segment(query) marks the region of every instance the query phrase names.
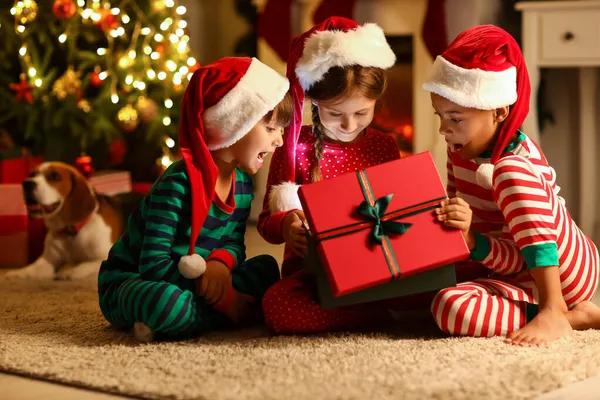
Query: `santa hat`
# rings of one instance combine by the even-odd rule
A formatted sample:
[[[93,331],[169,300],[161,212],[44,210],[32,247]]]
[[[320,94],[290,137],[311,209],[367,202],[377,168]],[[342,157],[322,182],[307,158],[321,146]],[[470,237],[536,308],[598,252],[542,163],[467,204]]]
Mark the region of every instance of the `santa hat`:
[[[511,139],[528,114],[531,88],[527,70],[520,47],[512,36],[504,30],[493,25],[483,25],[464,30],[434,62],[430,78],[423,86],[425,90],[435,93],[461,106],[483,110],[491,110],[505,106],[512,106],[509,115],[503,123],[493,150],[490,164],[482,164],[477,171],[477,181],[483,187],[490,189],[492,185],[493,166],[498,160]]]
[[[293,118],[284,136],[285,171],[284,184],[271,188],[270,203],[272,212],[284,211],[298,207],[296,195],[298,187],[295,183],[295,162],[296,144],[301,130],[304,101],[304,92],[310,89],[315,83],[319,82],[332,67],[346,67],[356,65],[386,69],[395,65],[396,57],[386,40],[383,30],[375,24],[367,23],[361,26],[352,20],[340,17],[330,17],[293,39],[287,66],[287,76],[290,82],[291,94],[294,110]]]
[[[178,265],[180,271],[183,276],[190,279],[196,278],[204,272],[205,260],[194,252],[195,244],[215,195],[215,187],[218,171],[210,152],[231,146],[249,132],[253,126],[282,100],[289,88],[288,80],[255,58],[239,58],[231,57],[222,59],[200,68],[194,72],[183,98],[179,130],[179,140],[181,152],[189,177],[191,188],[191,229],[188,255],[182,257]]]

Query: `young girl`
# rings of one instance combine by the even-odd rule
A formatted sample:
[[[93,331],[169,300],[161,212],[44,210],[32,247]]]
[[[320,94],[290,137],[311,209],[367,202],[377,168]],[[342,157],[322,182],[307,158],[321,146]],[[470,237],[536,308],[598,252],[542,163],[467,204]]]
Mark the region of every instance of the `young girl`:
[[[291,98],[285,97],[289,86],[288,80],[257,60],[248,58],[226,58],[200,68],[194,73],[183,99],[179,138],[183,160],[173,163],[156,182],[138,210],[130,217],[127,231],[115,244],[100,269],[98,285],[100,306],[103,314],[110,323],[119,328],[133,328],[135,337],[141,341],[151,341],[156,336],[173,339],[188,337],[229,326],[246,315],[251,303],[259,304],[266,289],[280,279],[277,261],[269,256],[260,256],[245,261],[244,232],[252,198],[251,176],[262,166],[265,155],[283,144],[282,133],[292,114]]]
[[[522,132],[518,131],[528,112],[530,93],[529,77],[519,46],[506,31],[487,24],[464,31],[435,62],[430,80],[424,84],[424,89],[430,92],[433,106],[441,121],[440,132],[448,144],[448,190],[450,199],[441,203],[438,219],[448,226],[462,230],[471,251],[471,259],[481,263],[489,270],[489,277],[464,283],[438,292],[432,304],[432,312],[441,329],[451,334],[477,336],[507,335],[507,342],[520,345],[536,345],[552,341],[568,334],[574,329],[600,328],[600,310],[590,302],[595,293],[598,282],[599,260],[597,248],[579,229],[567,211],[564,201],[558,194],[555,172],[548,164],[540,148]]]
[[[303,227],[304,215],[297,199],[298,185],[334,178],[341,174],[396,159],[400,156],[394,139],[369,127],[373,117],[377,101],[383,94],[386,84],[385,70],[394,64],[395,57],[380,28],[372,24],[361,26],[350,20],[342,18],[329,18],[293,40],[287,75],[290,80],[295,109],[293,121],[284,137],[285,145],[274,153],[269,173],[267,195],[258,225],[259,233],[270,243],[286,243],[282,271],[282,279],[264,295],[263,308],[267,325],[277,333],[317,332],[348,328],[388,314],[384,307],[364,305],[333,309],[321,309],[316,298],[316,284],[314,278],[304,270],[304,256],[306,249],[306,233]],[[312,103],[313,126],[301,127],[304,92]]]

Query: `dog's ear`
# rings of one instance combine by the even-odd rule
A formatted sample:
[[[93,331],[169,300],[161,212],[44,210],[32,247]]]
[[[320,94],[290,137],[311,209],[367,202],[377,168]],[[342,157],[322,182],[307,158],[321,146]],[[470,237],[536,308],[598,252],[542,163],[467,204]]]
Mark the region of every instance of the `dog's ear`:
[[[69,168],[69,170],[71,181],[71,189],[68,196],[65,198],[62,210],[61,211],[61,217],[67,225],[74,225],[83,221],[93,212],[97,205],[97,199],[89,186],[87,181],[75,168]]]

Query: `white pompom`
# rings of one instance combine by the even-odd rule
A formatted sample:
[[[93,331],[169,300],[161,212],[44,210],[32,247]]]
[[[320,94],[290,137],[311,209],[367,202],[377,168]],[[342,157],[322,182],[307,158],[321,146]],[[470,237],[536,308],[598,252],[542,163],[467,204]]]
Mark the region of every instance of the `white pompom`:
[[[478,185],[486,189],[492,189],[492,181],[494,169],[494,164],[486,163],[479,166],[476,172],[476,180]]]
[[[195,279],[201,276],[205,272],[206,268],[206,262],[204,258],[197,254],[182,256],[178,264],[178,269],[182,276],[188,279]]]
[[[302,209],[302,207],[298,195],[298,190],[301,186],[291,182],[284,182],[278,185],[274,185],[271,189],[269,196],[269,207],[272,214],[279,212],[288,211],[296,209]]]

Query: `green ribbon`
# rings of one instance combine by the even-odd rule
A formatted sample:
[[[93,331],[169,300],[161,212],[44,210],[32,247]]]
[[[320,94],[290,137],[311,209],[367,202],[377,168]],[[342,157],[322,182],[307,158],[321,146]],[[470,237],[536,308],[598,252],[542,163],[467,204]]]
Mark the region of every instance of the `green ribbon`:
[[[371,244],[375,244],[382,245],[384,236],[388,236],[392,234],[404,234],[413,224],[400,222],[390,220],[382,221],[381,219],[385,214],[393,196],[393,193],[376,200],[373,206],[366,200],[361,203],[357,208],[357,212],[362,215],[375,222],[371,231],[370,238]]]

